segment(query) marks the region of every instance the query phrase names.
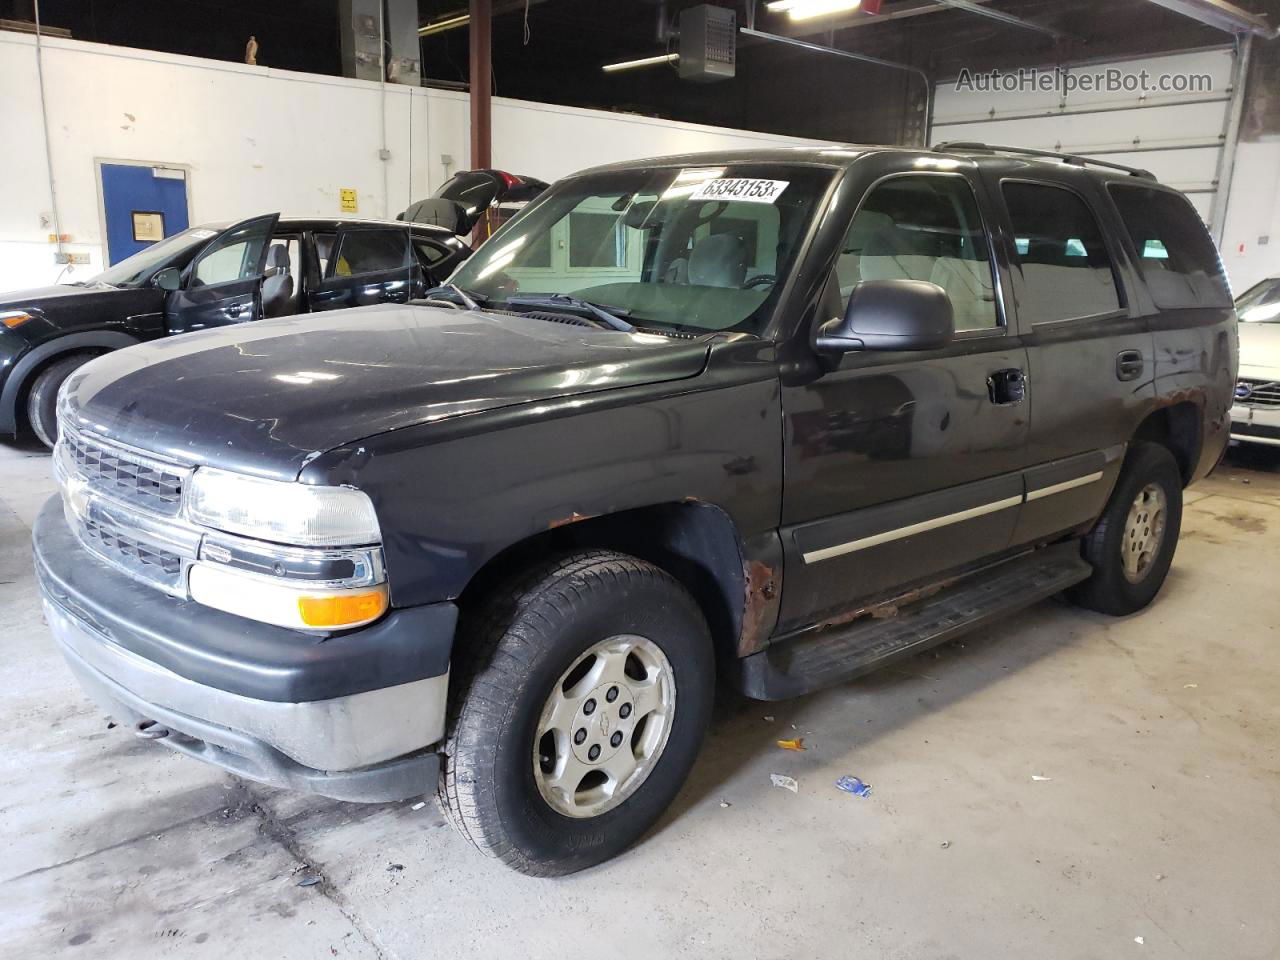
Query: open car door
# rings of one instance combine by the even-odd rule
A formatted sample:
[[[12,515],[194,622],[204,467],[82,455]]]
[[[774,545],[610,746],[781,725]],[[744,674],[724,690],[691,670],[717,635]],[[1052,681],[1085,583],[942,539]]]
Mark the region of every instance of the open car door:
[[[279,214],[271,214],[242,221],[224,230],[204,248],[183,273],[181,287],[169,294],[166,303],[166,327],[173,334],[257,320],[262,316],[261,288],[264,279],[266,251],[279,219]]]
[[[424,288],[423,271],[410,247],[410,232],[407,226],[368,224],[353,224],[339,229],[336,234],[316,234],[314,240],[320,281],[308,292],[308,307],[314,311],[328,310],[390,302],[404,303]]]

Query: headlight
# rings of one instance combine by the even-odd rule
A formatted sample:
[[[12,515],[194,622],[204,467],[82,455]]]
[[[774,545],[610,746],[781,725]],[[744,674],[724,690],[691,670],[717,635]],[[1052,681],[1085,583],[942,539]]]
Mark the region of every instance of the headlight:
[[[371,544],[381,539],[373,504],[365,493],[351,488],[309,485],[256,478],[209,468],[198,468],[188,486],[187,510],[191,519],[202,525],[263,540],[303,546],[329,546]]]

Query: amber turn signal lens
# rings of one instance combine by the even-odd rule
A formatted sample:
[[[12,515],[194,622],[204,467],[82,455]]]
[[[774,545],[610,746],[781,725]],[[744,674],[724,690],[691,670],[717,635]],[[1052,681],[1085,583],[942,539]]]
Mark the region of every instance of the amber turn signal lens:
[[[305,626],[319,628],[330,628],[369,622],[381,616],[387,610],[388,600],[385,588],[373,590],[324,596],[304,596],[297,598],[299,614]]]
[[[20,311],[6,311],[0,313],[0,323],[10,329],[18,327],[32,318],[30,314]]]

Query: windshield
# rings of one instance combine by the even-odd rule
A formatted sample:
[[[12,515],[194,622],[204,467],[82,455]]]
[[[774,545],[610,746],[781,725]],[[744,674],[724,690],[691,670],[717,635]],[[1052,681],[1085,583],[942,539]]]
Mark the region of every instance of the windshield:
[[[218,230],[198,227],[182,231],[154,244],[123,260],[91,279],[90,283],[103,283],[115,286],[133,286],[140,283],[162,266],[172,265],[183,268],[199,247],[218,234]]]
[[[738,164],[721,167],[634,169],[575,177],[556,186],[492,237],[450,280],[492,306],[516,298],[565,294],[593,302],[639,326],[665,326],[693,332],[740,330],[759,333],[835,171],[829,169],[772,164]]]
[[[1241,322],[1280,322],[1280,279],[1272,278],[1261,282],[1248,290],[1236,300],[1236,308]]]

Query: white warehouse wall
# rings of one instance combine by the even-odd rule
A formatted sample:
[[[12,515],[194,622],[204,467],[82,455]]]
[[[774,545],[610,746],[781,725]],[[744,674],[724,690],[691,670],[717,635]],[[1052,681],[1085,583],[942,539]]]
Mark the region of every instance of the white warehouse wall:
[[[0,153],[0,179],[9,201],[0,207],[0,291],[85,278],[102,269],[104,251],[96,160],[136,161],[187,168],[191,222],[233,219],[276,210],[288,215],[340,216],[338,189],[356,188],[361,217],[393,216],[469,163],[469,120],[466,94],[329,77],[54,38],[43,39],[45,88],[61,232],[70,236],[68,251],[88,253],[92,263],[65,271],[54,263],[50,198],[39,103],[35,37],[0,30],[0,135],[9,148]],[[549,180],[594,164],[679,152],[722,148],[798,145],[817,141],[497,98],[493,106],[493,163],[497,167]],[[389,161],[379,160],[384,98]],[[441,157],[453,158],[447,173]]]
[[[1261,280],[1280,275],[1280,138],[1272,137],[1266,140],[1239,143],[1237,147],[1231,193],[1227,207],[1222,247],[1223,261],[1237,296]]]

